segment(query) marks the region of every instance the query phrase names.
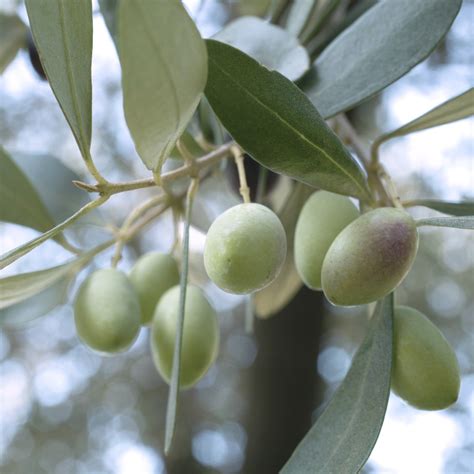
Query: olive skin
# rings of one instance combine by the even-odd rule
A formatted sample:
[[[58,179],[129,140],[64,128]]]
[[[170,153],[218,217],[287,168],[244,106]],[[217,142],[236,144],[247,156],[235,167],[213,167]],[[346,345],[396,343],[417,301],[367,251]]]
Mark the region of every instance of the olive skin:
[[[359,211],[349,198],[326,191],[319,191],[312,194],[305,203],[299,215],[295,231],[294,246],[295,266],[304,284],[314,290],[322,289],[321,272],[324,258],[329,248],[336,237],[346,226],[360,216]]]
[[[121,271],[111,268],[98,270],[89,275],[79,288],[74,305],[75,322],[78,335],[83,342],[93,350],[103,353],[115,353],[124,351],[130,347],[137,337],[140,329],[140,308],[138,298],[135,291],[126,275]]]
[[[219,344],[219,330],[217,316],[214,310],[198,287],[187,285],[184,324],[181,354],[180,388],[189,388],[198,382],[205,374],[216,358]],[[158,371],[165,381],[169,384],[171,377],[176,333],[179,310],[180,286],[175,286],[167,291],[160,300],[156,308],[153,319],[151,337],[151,348],[154,362]]]
[[[130,280],[138,295],[141,309],[141,325],[148,325],[151,323],[156,305],[165,291],[179,283],[179,273],[177,263],[171,255],[158,252],[149,252],[140,257],[136,262],[132,268],[129,276]]]
[[[370,303],[383,297],[395,289],[404,278],[410,269],[416,256],[418,245],[418,234],[415,222],[410,215],[402,210],[391,208],[379,208],[362,215],[346,227],[336,238],[330,247],[324,259],[322,270],[322,288],[329,301],[336,305],[347,306]]]
[[[394,312],[394,358],[392,370],[392,390],[409,404],[423,410],[438,410],[446,408],[456,402],[459,394],[460,384],[460,369],[454,351],[438,328],[424,315],[413,308],[402,306],[397,306]]]
[[[234,206],[223,213],[214,221],[209,230],[206,239],[204,253],[204,265],[209,278],[218,286],[229,293],[240,294],[247,294],[261,289],[268,285],[276,278],[285,260],[287,248],[286,236],[284,228],[276,214],[268,208],[262,205],[254,203],[246,203]]]

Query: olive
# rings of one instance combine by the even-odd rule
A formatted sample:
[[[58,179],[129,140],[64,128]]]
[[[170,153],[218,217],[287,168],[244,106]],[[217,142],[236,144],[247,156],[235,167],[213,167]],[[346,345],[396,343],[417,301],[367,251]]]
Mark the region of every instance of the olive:
[[[268,208],[262,205],[254,203],[246,203],[234,206],[223,213],[214,221],[209,229],[206,239],[204,253],[204,260],[205,268],[210,279],[222,289],[228,292],[238,294],[247,294],[263,288],[272,282],[278,274],[285,260],[287,247],[285,230],[276,214]]]
[[[318,290],[322,288],[321,279],[321,272],[324,258],[330,246],[339,233],[349,224],[359,216],[359,211],[349,198],[326,191],[319,191],[312,194],[305,203],[299,215],[295,231],[294,246],[295,265],[298,272],[305,285],[312,289]]]
[[[185,388],[191,387],[201,379],[216,359],[219,342],[219,332],[217,316],[214,310],[198,287],[187,285],[181,354],[180,387]],[[158,371],[166,382],[170,383],[172,369],[177,326],[179,313],[180,287],[176,286],[167,291],[160,300],[155,311],[152,324],[151,347],[154,362]]]
[[[74,305],[75,322],[78,335],[83,342],[92,349],[104,353],[114,353],[124,351],[130,347],[138,335],[140,327],[140,308],[137,295],[127,276],[121,271],[112,268],[98,270],[89,275],[79,288]]]
[[[425,315],[413,308],[402,306],[397,306],[394,312],[394,358],[392,372],[392,390],[411,405],[424,410],[437,410],[446,408],[456,402],[459,394],[460,384],[460,371],[455,353],[441,332]]]
[[[405,277],[412,265],[416,255],[418,246],[418,234],[415,222],[411,216],[403,210],[392,208],[379,208],[362,215],[342,230],[331,245],[324,259],[322,269],[322,285],[325,295],[333,304],[346,306],[370,303],[383,297],[395,289]]]
[[[158,252],[149,252],[140,257],[133,266],[129,276],[131,282],[137,292],[141,309],[141,323],[148,326],[151,322],[156,305],[165,291],[179,283],[179,273],[177,263],[171,255]]]

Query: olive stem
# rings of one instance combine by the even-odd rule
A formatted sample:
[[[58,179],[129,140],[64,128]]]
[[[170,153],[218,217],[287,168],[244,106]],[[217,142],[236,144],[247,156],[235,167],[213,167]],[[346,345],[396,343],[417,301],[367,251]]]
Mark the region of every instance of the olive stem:
[[[392,179],[383,166],[384,165],[378,164],[378,174],[381,179],[386,182],[386,190],[392,202],[395,207],[400,209],[404,209],[398,192],[394,183]]]
[[[254,294],[249,294],[245,301],[245,330],[248,334],[252,334],[254,331]]]
[[[163,185],[183,177],[189,176],[194,173],[217,162],[226,157],[227,157],[232,147],[235,146],[234,142],[230,142],[221,146],[215,150],[197,159],[191,164],[187,163],[183,166],[177,169],[160,175],[159,180],[160,184]],[[94,192],[109,196],[115,194],[128,191],[156,186],[157,184],[157,178],[155,175],[153,178],[131,181],[120,183],[102,183],[90,184],[79,181],[72,181],[76,186],[88,192]]]
[[[242,151],[239,147],[235,145],[231,149],[231,153],[233,154],[234,158],[238,171],[239,180],[240,186],[239,191],[245,203],[251,203],[250,196],[250,188],[248,187],[244,163],[244,157]]]
[[[125,220],[117,235],[115,252],[112,258],[111,265],[114,269],[117,266],[122,257],[122,252],[126,242],[124,237],[131,226],[139,218],[149,210],[159,204],[167,202],[168,197],[166,194],[160,194],[149,199],[143,202],[138,206],[134,208]]]

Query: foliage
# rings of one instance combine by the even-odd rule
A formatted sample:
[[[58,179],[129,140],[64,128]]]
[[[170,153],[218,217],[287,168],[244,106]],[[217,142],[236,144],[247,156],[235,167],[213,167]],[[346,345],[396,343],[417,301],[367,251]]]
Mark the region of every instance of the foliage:
[[[391,381],[393,292],[410,268],[416,253],[416,239],[411,239],[408,251],[399,235],[406,219],[412,228],[428,225],[474,230],[474,204],[470,202],[444,202],[433,199],[401,201],[395,186],[379,159],[379,145],[394,138],[459,120],[474,114],[472,88],[395,130],[382,135],[373,142],[370,153],[358,145],[358,135],[343,113],[378,93],[427,57],[445,36],[459,10],[462,0],[403,0],[367,1],[349,12],[345,1],[279,1],[266,5],[271,23],[250,15],[234,20],[205,42],[180,0],[162,2],[101,0],[99,5],[120,56],[125,117],[138,154],[150,175],[144,180],[112,183],[97,169],[91,152],[92,120],[92,86],[91,75],[93,20],[92,1],[25,0],[31,29],[45,75],[76,141],[92,182],[82,180],[52,156],[12,154],[0,147],[0,220],[36,229],[41,235],[0,256],[2,269],[53,237],[75,257],[59,266],[0,279],[0,324],[21,324],[26,320],[24,308],[31,308],[30,318],[39,317],[60,304],[79,271],[90,266],[98,254],[114,245],[113,268],[118,267],[124,247],[162,214],[171,210],[177,224],[184,223],[182,240],[176,225],[174,250],[180,252],[180,283],[174,290],[173,308],[164,308],[155,300],[154,357],[165,349],[166,368],[158,367],[170,385],[166,421],[165,452],[171,449],[182,378],[195,383],[215,358],[218,336],[209,339],[211,349],[197,376],[185,377],[190,373],[188,351],[206,342],[201,336],[191,343],[185,334],[195,305],[196,294],[187,301],[190,226],[213,232],[213,220],[228,208],[243,208],[251,201],[243,158],[257,161],[262,176],[257,201],[269,203],[265,176],[268,169],[289,180],[291,191],[276,213],[264,208],[273,222],[238,214],[221,226],[211,251],[229,238],[232,252],[220,255],[218,278],[208,269],[211,279],[229,278],[252,295],[258,317],[268,318],[288,303],[307,278],[294,256],[305,236],[294,236],[298,218],[309,195],[319,189],[357,199],[362,217],[346,219],[324,243],[315,277],[323,276],[322,287],[330,300],[333,288],[343,294],[341,305],[378,302],[370,327],[346,377],[329,404],[282,470],[284,474],[311,472],[357,472],[363,467],[376,441],[384,419]],[[76,299],[76,322],[83,341],[99,351],[125,350],[133,341],[138,330],[139,308],[137,291],[118,270],[102,270],[89,276]],[[82,225],[91,221],[108,229],[108,217],[97,219],[97,209],[115,194],[151,187],[152,196],[138,205],[106,242],[96,242],[87,249],[73,247],[63,233],[73,224]],[[25,41],[26,27],[17,17],[1,17],[0,72],[5,68]],[[220,167],[222,160],[235,160],[244,205],[239,206]],[[370,216],[390,213],[404,216],[402,220],[378,219],[375,228],[346,236]],[[425,206],[449,216],[411,218],[406,212],[412,206]],[[124,291],[136,317],[129,325],[124,305],[113,298]],[[281,243],[277,263],[265,260],[273,237]],[[170,309],[173,321],[166,321],[167,340],[165,348],[158,318]],[[86,283],[104,274],[119,275],[116,283],[103,280],[92,288]],[[390,283],[379,288],[369,277],[375,273]],[[177,159],[180,167],[165,172],[168,158]],[[326,204],[318,212],[338,215],[339,210]],[[401,262],[394,248],[407,250],[407,258]],[[215,200],[214,213],[201,203]],[[246,285],[254,275],[260,276],[258,284]],[[330,274],[331,290],[324,283],[324,274]],[[90,201],[87,193],[98,196]]]

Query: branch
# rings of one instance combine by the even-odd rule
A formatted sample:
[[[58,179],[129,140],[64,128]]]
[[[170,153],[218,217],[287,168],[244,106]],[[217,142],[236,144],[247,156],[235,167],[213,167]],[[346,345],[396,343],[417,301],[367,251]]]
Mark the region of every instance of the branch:
[[[188,163],[177,169],[161,175],[160,180],[163,185],[171,182],[183,177],[190,176],[196,172],[219,161],[228,155],[234,143],[230,142],[207,154],[197,159],[192,163]],[[79,181],[72,181],[76,186],[88,192],[96,192],[102,195],[111,195],[127,191],[146,188],[156,186],[156,181],[153,177],[146,179],[120,183],[110,183],[104,184],[98,183],[94,185],[89,184]]]

